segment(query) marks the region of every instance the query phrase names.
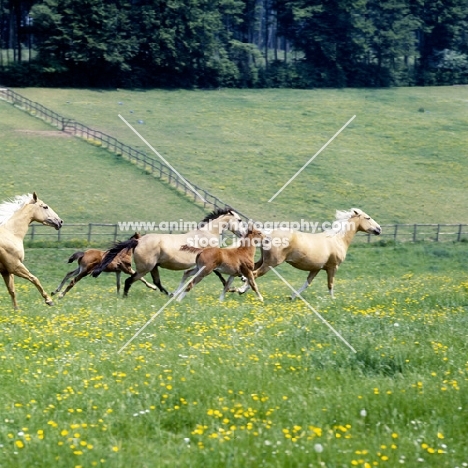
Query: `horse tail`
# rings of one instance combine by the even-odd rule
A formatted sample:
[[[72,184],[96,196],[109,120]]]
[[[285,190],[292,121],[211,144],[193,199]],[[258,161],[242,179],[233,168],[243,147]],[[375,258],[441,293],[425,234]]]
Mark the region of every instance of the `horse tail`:
[[[254,267],[254,271],[258,269],[263,264],[264,258],[264,250],[263,243],[260,248],[260,258],[255,262]]]
[[[182,251],[185,251],[193,253],[199,253],[203,250],[204,250],[203,248],[199,248],[184,244],[184,245],[180,247],[181,252]]]
[[[116,243],[107,251],[104,257],[100,263],[93,269],[92,276],[97,278],[107,267],[115,258],[119,253],[125,250],[127,251],[135,249],[139,242],[139,238],[132,237],[128,240]]]
[[[85,252],[81,251],[77,251],[69,257],[68,262],[69,263],[73,263],[74,261],[78,261],[84,256]]]

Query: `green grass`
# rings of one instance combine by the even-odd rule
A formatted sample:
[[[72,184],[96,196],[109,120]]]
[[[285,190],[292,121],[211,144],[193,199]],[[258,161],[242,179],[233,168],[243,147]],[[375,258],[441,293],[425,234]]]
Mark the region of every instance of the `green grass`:
[[[116,297],[114,276],[84,279],[55,307],[47,308],[32,284],[16,280],[21,310],[13,312],[5,286],[0,286],[0,466],[6,466],[216,467],[403,466],[456,467],[468,463],[467,426],[467,242],[437,244],[353,245],[336,277],[336,301],[328,297],[324,272],[303,295],[358,352],[354,354],[300,301],[290,302],[288,288],[271,273],[257,281],[266,303],[261,305],[252,293],[218,302],[220,283],[211,277],[195,288],[181,304],[171,303],[121,354],[117,352],[169,299],[136,283],[126,300]],[[116,116],[121,112],[182,174],[253,217],[264,220],[330,220],[335,208],[361,207],[382,224],[397,222],[466,222],[467,164],[464,149],[467,89],[453,88],[293,91],[289,90],[193,92],[183,91],[113,92],[25,89],[22,93],[64,115],[103,130],[135,146],[143,146]],[[35,190],[68,222],[159,221],[202,218],[203,210],[140,169],[99,148],[71,138],[44,135],[51,127],[0,101],[0,136],[2,140],[2,180],[0,199]],[[26,249],[26,264],[51,292],[71,267],[65,262],[73,249]],[[271,204],[266,201],[355,113],[357,119]],[[304,282],[305,274],[283,264],[279,271],[297,288]],[[182,274],[162,270],[163,285],[174,290]]]
[[[468,288],[466,243],[401,245],[393,247],[352,246],[337,276],[335,301],[327,297],[325,276],[322,272],[303,295],[358,351],[354,354],[301,302],[288,300],[289,289],[271,273],[257,281],[266,301],[262,306],[252,294],[230,296],[222,305],[217,299],[221,288],[216,278],[207,278],[180,303],[172,303],[119,355],[118,351],[168,300],[137,283],[126,300],[116,297],[113,275],[85,279],[53,308],[47,308],[33,286],[21,280],[16,282],[22,310],[13,313],[5,288],[0,290],[0,388],[0,456],[2,467],[25,466],[251,467],[356,466],[407,466],[456,467],[468,462],[466,440],[468,399],[467,328]],[[70,265],[64,263],[71,250],[28,249],[26,263],[48,290],[54,289]],[[305,274],[283,264],[280,271],[296,288],[303,283]],[[163,270],[163,284],[174,290],[181,275]]]
[[[54,128],[0,100],[0,125],[2,177],[2,183],[0,187],[0,202],[16,195],[35,192],[56,211],[66,223],[115,223],[119,221],[159,221],[177,220],[181,218],[192,220],[202,219],[206,211],[173,189],[137,167],[106,151],[54,130]]]
[[[146,147],[118,117],[119,112],[186,177],[252,217],[260,220],[332,219],[335,210],[359,206],[382,224],[401,223],[453,223],[466,221],[468,167],[465,148],[464,131],[468,123],[468,87],[430,87],[375,90],[258,90],[172,91],[156,90],[143,92],[54,89],[21,89],[17,91],[62,114],[104,131],[140,148]],[[354,114],[358,117],[271,203],[267,202]]]

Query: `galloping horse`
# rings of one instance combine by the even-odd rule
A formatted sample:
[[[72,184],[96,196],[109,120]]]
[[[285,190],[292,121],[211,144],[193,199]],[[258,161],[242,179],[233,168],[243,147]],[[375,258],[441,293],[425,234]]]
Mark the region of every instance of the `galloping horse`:
[[[131,285],[151,271],[154,284],[158,287],[160,291],[168,295],[168,291],[161,284],[158,267],[173,270],[187,270],[195,265],[196,253],[183,251],[179,248],[188,243],[194,246],[214,246],[219,244],[219,235],[226,229],[238,234],[242,232],[242,222],[240,216],[230,208],[216,210],[204,218],[195,229],[183,234],[147,234],[138,239],[133,239],[119,243],[110,249],[101,263],[94,269],[92,276],[97,277],[121,250],[128,249],[133,249],[136,272],[125,281],[124,296],[127,296]],[[225,285],[224,279],[219,273],[218,275]]]
[[[209,247],[204,249],[196,248],[186,245],[182,246],[180,250],[196,253],[196,265],[195,270],[191,275],[197,275],[188,285],[186,289],[178,296],[177,301],[181,301],[189,291],[205,277],[214,271],[230,275],[228,280],[224,286],[220,299],[222,301],[232,282],[235,277],[242,276],[246,278],[249,285],[255,292],[262,303],[263,299],[254,280],[253,271],[255,263],[254,260],[256,247],[261,245],[261,241],[266,237],[263,233],[255,229],[249,229],[245,237],[239,240],[238,247],[230,248]]]
[[[23,240],[27,232],[29,224],[34,221],[53,227],[58,231],[62,226],[63,222],[55,212],[46,204],[38,198],[35,192],[32,195],[28,194],[16,197],[10,201],[4,202],[0,205],[0,273],[4,280],[12,300],[14,309],[18,308],[14,283],[14,275],[26,279],[35,285],[48,305],[53,305],[53,301],[45,291],[40,282],[35,276],[30,273],[23,263],[24,259],[24,251]]]
[[[50,294],[54,295],[59,293],[68,279],[73,277],[69,284],[63,293],[59,294],[58,298],[63,298],[75,285],[79,281],[90,274],[96,266],[100,264],[107,251],[96,249],[87,249],[89,250],[76,252],[69,257],[68,263],[78,261],[78,267],[74,270],[67,273],[55,291]],[[120,290],[120,279],[122,271],[129,275],[135,274],[132,268],[132,256],[131,252],[124,250],[117,255],[112,262],[109,263],[103,272],[112,273],[113,271],[116,275],[116,279],[117,295]],[[149,289],[156,289],[156,287],[147,282],[144,278],[139,278]],[[138,238],[141,236],[137,233],[131,238]]]
[[[271,240],[271,248],[262,250],[262,257],[255,265],[254,277],[258,278],[266,274],[269,270],[285,262],[300,270],[309,272],[306,282],[290,299],[293,299],[307,288],[321,269],[327,272],[329,294],[333,297],[334,277],[339,266],[345,259],[347,251],[352,240],[358,231],[379,235],[382,231],[380,226],[369,216],[360,209],[353,208],[348,211],[336,211],[336,220],[333,224],[334,228],[323,232],[314,234],[297,231],[276,229],[267,235]],[[250,285],[246,284],[236,291],[240,293],[246,292]]]

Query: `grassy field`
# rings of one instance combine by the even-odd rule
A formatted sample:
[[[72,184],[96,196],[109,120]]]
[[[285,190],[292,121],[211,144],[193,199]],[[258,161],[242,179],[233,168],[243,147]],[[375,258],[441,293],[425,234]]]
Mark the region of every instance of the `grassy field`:
[[[16,280],[20,310],[13,312],[5,286],[0,285],[0,467],[223,467],[389,467],[402,466],[468,467],[468,363],[467,359],[468,243],[442,244],[353,245],[337,275],[335,301],[328,297],[324,272],[303,295],[358,352],[353,354],[302,301],[289,301],[289,288],[271,273],[257,281],[266,303],[260,304],[252,293],[218,302],[220,283],[211,277],[195,288],[182,303],[170,303],[122,353],[118,351],[169,299],[136,283],[125,300],[116,296],[114,276],[85,279],[51,309],[46,306],[32,284]],[[26,89],[18,91],[64,115],[103,130],[139,147],[143,144],[126,129],[116,115],[121,112],[184,175],[251,216],[263,220],[330,220],[336,208],[361,207],[382,224],[397,222],[466,222],[468,166],[465,148],[467,87],[381,90],[150,91],[146,92]],[[35,190],[68,222],[201,219],[205,211],[138,168],[101,149],[59,134],[46,124],[0,101],[1,174],[0,199]],[[72,267],[65,262],[73,249],[27,249],[25,263],[50,292]],[[272,204],[267,201],[354,113],[358,117]],[[297,288],[304,282],[305,274],[283,264],[278,271]],[[174,291],[182,274],[162,270],[163,285]]]
[[[329,220],[336,210],[359,206],[382,224],[401,223],[445,223],[466,221],[468,196],[466,182],[468,178],[465,133],[468,123],[468,87],[456,87],[343,90],[264,90],[172,91],[156,90],[143,92],[52,89],[18,89],[20,93],[62,114],[104,131],[140,148],[146,147],[118,117],[119,112],[178,169],[191,180],[252,217],[263,220],[287,220],[300,219]],[[271,204],[267,201],[336,133],[354,114],[355,119],[331,145],[279,196]]]
[[[52,127],[0,100],[1,176],[0,201],[16,195],[36,191],[41,199],[50,204],[66,223],[100,223],[133,220],[158,221],[176,220],[180,217],[197,220],[203,218],[206,211],[192,203],[173,189],[139,169],[106,151],[59,132],[54,131]]]
[[[1,385],[0,460],[1,467],[93,467],[302,467],[309,466],[346,467],[399,466],[462,467],[468,463],[466,436],[468,429],[467,295],[468,289],[466,242],[451,245],[417,244],[381,248],[354,246],[338,274],[335,301],[327,297],[325,275],[320,274],[304,296],[358,351],[354,354],[301,302],[288,300],[289,289],[271,273],[258,281],[266,302],[262,306],[252,294],[231,296],[222,304],[217,301],[221,286],[211,277],[194,289],[181,304],[171,304],[119,355],[118,350],[166,303],[167,297],[135,284],[126,300],[115,296],[114,276],[85,279],[52,309],[46,307],[32,285],[17,281],[21,310],[13,313],[5,289],[0,296],[0,381]],[[71,250],[33,249],[27,252],[27,263],[49,291],[55,288],[69,266],[64,262]],[[304,281],[304,274],[284,265],[279,271],[297,288]],[[174,290],[181,275],[163,271],[163,284]]]

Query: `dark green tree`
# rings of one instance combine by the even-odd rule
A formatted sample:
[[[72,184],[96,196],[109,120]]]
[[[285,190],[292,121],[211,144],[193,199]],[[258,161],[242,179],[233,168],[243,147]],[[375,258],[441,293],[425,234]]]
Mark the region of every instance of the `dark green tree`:
[[[129,5],[125,2],[117,1],[87,0],[44,0],[43,3],[35,5],[32,9],[31,14],[34,20],[34,30],[39,58],[50,67],[55,67],[60,71],[66,69],[72,72],[78,81],[87,81],[91,85],[100,85],[106,82],[111,75],[129,69],[128,62],[137,51],[138,41],[132,35],[131,24],[128,17]]]
[[[436,84],[438,71],[441,59],[447,52],[459,52],[464,53],[468,52],[468,0],[409,0],[411,11],[418,20],[417,37],[419,59],[417,61],[417,68],[418,84]]]
[[[366,17],[368,21],[369,31],[368,41],[370,62],[375,65],[374,76],[374,86],[387,86],[398,82],[400,78],[397,73],[401,70],[407,73],[409,65],[409,57],[414,57],[416,42],[415,32],[419,23],[410,10],[408,0],[368,0]]]
[[[280,20],[282,31],[292,43],[294,48],[304,53],[304,61],[308,66],[312,85],[345,86],[349,83],[358,68],[358,64],[363,62],[367,51],[365,24],[366,0],[288,0],[282,5]]]
[[[139,51],[132,61],[133,68],[150,70],[151,79],[154,84],[213,86],[220,84],[234,84],[238,76],[236,64],[229,59],[230,42],[239,23],[242,9],[242,2],[235,0],[220,0],[216,2],[209,0],[149,0],[138,4],[133,9],[131,17],[135,33],[139,40]]]

